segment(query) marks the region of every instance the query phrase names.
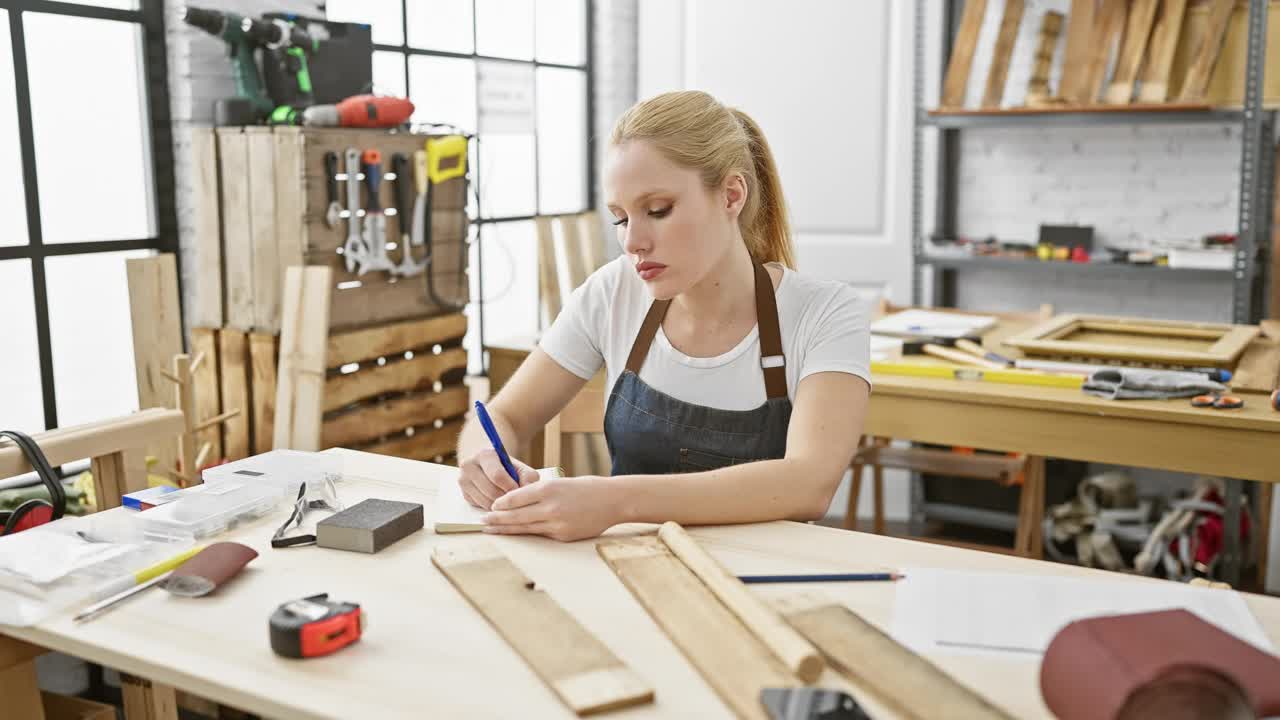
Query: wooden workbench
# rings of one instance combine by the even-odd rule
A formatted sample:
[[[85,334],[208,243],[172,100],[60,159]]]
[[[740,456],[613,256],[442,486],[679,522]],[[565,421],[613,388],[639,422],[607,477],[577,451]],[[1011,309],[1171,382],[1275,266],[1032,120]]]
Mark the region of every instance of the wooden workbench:
[[[74,625],[70,610],[29,629],[0,626],[0,661],[17,638],[67,653],[271,718],[574,717],[431,563],[429,554],[440,537],[425,529],[374,556],[317,548],[270,549],[269,537],[288,512],[283,506],[274,514],[223,537],[249,544],[262,553],[241,575],[206,599],[177,599],[161,591],[149,592],[88,623]],[[474,538],[494,541],[525,572],[656,689],[656,703],[613,714],[618,718],[730,717],[727,708],[597,555],[593,541],[564,544],[536,537]],[[691,529],[695,538],[733,573],[767,573],[841,569],[867,571],[916,566],[1101,577],[1100,571],[791,522]],[[275,657],[268,645],[267,616],[280,602],[319,592],[362,604],[368,616],[367,635],[358,643],[327,658],[299,661]],[[932,658],[946,671],[1019,718],[1049,717],[1038,687],[1038,659],[942,654]],[[344,461],[345,479],[338,489],[347,505],[369,496],[424,503],[431,518],[438,477],[456,471],[448,467],[336,449]],[[891,624],[895,588],[888,583],[850,583],[805,587],[837,598],[882,629]],[[1274,643],[1280,642],[1280,599],[1247,594],[1246,601]],[[895,717],[863,693],[858,695],[874,718]],[[796,587],[770,586],[752,590],[772,597],[796,592]],[[843,679],[828,670],[818,684],[851,689]],[[613,534],[652,532],[651,526],[621,526]],[[1164,582],[1107,573],[1107,578],[1136,582]]]

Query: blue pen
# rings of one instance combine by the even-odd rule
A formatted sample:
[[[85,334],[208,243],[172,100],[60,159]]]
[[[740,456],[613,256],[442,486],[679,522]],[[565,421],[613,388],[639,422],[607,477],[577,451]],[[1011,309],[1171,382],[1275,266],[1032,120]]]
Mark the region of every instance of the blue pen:
[[[481,401],[475,401],[475,408],[480,423],[489,439],[503,466],[518,487],[520,484],[519,475],[502,443],[501,439],[485,407]]]

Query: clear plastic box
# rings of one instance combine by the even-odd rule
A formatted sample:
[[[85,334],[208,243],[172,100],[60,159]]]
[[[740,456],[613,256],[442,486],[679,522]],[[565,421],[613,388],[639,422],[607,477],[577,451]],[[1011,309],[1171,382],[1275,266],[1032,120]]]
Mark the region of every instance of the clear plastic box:
[[[202,474],[204,482],[210,484],[233,482],[249,485],[269,485],[275,487],[283,494],[292,499],[297,496],[299,486],[303,483],[318,483],[328,479],[335,481],[341,480],[343,468],[342,459],[337,454],[278,449],[230,463],[205,469]]]
[[[239,523],[265,516],[281,504],[286,497],[282,489],[271,483],[262,484],[224,481],[199,485],[180,491],[182,497],[172,502],[140,512],[134,516],[141,525],[146,539],[157,540],[201,539],[222,533]]]

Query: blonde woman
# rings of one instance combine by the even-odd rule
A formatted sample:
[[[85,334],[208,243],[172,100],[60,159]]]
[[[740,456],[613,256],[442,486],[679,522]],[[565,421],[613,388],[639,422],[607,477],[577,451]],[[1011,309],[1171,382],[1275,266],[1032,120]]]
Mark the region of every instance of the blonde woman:
[[[508,449],[529,441],[603,365],[609,389],[604,428],[613,466],[610,477],[572,477],[539,481],[535,470],[513,458],[520,486],[508,475],[474,418],[467,421],[458,443],[463,493],[471,503],[486,510],[486,532],[543,535],[565,541],[593,537],[618,523],[675,521],[685,524],[729,524],[785,519],[807,520],[822,517],[858,444],[869,394],[869,336],[865,309],[849,286],[796,273],[782,190],[771,151],[757,124],[742,111],[726,107],[704,92],[667,93],[636,104],[618,120],[611,137],[604,189],[624,255],[594,273],[572,296],[527,360],[487,407],[494,424]]]

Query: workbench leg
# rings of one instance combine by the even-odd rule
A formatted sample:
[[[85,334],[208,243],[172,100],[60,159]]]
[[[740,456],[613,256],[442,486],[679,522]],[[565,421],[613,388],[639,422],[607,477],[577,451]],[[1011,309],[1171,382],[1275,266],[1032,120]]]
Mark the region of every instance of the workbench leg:
[[[173,687],[154,683],[145,679],[121,673],[121,680],[125,720],[178,720],[176,695]]]
[[[1270,553],[1271,537],[1274,527],[1272,523],[1273,517],[1273,499],[1274,485],[1269,482],[1261,482],[1258,487],[1257,516],[1258,527],[1257,538],[1257,583],[1259,592],[1268,592],[1268,566],[1270,562]]]
[[[1036,456],[1028,456],[1024,466],[1024,475],[1019,497],[1019,509],[1014,548],[1019,555],[1039,559],[1043,556],[1042,529],[1044,512],[1045,458]]]
[[[1241,564],[1240,528],[1241,526],[1241,497],[1243,490],[1243,481],[1238,479],[1224,478],[1225,509],[1224,518],[1225,537],[1221,562],[1221,580],[1235,587],[1239,587]]]

